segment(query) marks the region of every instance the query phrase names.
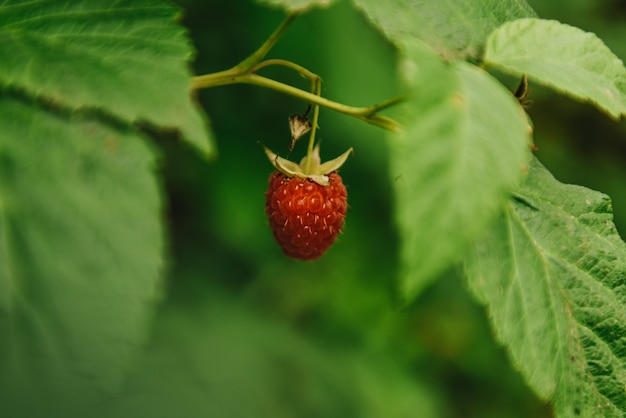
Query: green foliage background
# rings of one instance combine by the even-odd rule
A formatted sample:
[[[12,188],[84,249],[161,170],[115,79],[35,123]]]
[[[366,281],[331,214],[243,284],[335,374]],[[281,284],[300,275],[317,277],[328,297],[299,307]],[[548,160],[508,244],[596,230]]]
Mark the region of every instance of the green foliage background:
[[[551,408],[535,398],[509,364],[506,355],[491,337],[484,310],[469,299],[456,272],[452,271],[410,306],[398,309],[394,282],[397,276],[397,233],[392,224],[386,158],[388,151],[383,131],[322,109],[319,134],[328,158],[354,145],[356,153],[341,171],[349,188],[350,210],[344,235],[326,256],[312,265],[283,259],[264,225],[261,196],[270,167],[259,155],[258,140],[274,149],[285,149],[287,137],[286,115],[304,110],[301,102],[249,86],[232,86],[202,92],[200,97],[213,121],[221,155],[202,182],[209,187],[205,212],[200,210],[197,190],[178,202],[201,218],[198,223],[176,217],[192,230],[206,224],[203,245],[181,237],[177,265],[190,256],[199,262],[196,272],[210,267],[212,274],[205,284],[184,275],[176,276],[175,291],[187,286],[211,289],[211,283],[227,288],[233,297],[288,324],[306,342],[391,360],[411,375],[434,404],[434,416],[483,417],[530,417],[551,416]],[[381,101],[397,92],[394,50],[348,2],[343,1],[325,9],[315,9],[294,24],[272,52],[271,57],[290,58],[323,76],[324,95],[354,105],[367,105]],[[528,111],[535,124],[536,154],[560,181],[584,185],[611,195],[619,231],[626,230],[626,192],[622,185],[626,174],[625,123],[613,123],[592,107],[566,99],[535,85],[531,85],[533,104]],[[229,67],[255,48],[263,33],[269,33],[281,18],[281,13],[253,5],[249,7],[188,3],[184,4],[191,12],[185,20],[200,51],[195,70],[201,74]],[[553,18],[597,33],[619,57],[626,58],[623,24],[626,13],[612,2],[572,2],[543,1],[530,3],[540,17]],[[200,174],[176,174],[175,190],[185,190]],[[292,83],[305,83],[288,73],[274,73]],[[389,401],[386,416],[405,416],[394,412]],[[517,80],[503,79],[514,90]],[[412,410],[407,416],[428,416]],[[381,380],[381,392],[391,382]],[[352,382],[349,371],[344,376],[348,385]],[[213,274],[220,264],[225,273]],[[246,194],[232,192],[245,186]],[[328,361],[333,362],[333,355],[326,351]],[[216,255],[215,263],[204,261]]]
[[[407,403],[415,400],[420,389],[434,405],[434,416],[483,417],[526,417],[551,416],[550,408],[534,397],[509,365],[506,355],[493,341],[483,310],[469,299],[457,274],[453,271],[410,306],[398,309],[395,289],[397,273],[397,232],[392,225],[386,158],[388,152],[384,132],[337,114],[322,109],[319,134],[328,158],[354,145],[356,153],[341,171],[349,188],[350,210],[344,235],[326,256],[312,265],[284,260],[267,230],[262,211],[262,197],[270,167],[259,154],[258,140],[276,150],[285,149],[288,137],[286,115],[303,111],[303,104],[273,92],[247,86],[231,86],[202,92],[200,97],[213,121],[221,157],[209,168],[198,160],[196,168],[175,162],[177,156],[185,161],[196,157],[168,146],[166,152],[172,158],[166,169],[174,195],[175,264],[172,288],[182,301],[191,296],[200,303],[202,291],[210,298],[216,285],[235,298],[285,324],[308,344],[323,346],[325,359],[339,369],[342,360],[331,353],[337,349],[392,361],[422,388],[408,394]],[[322,75],[325,96],[354,105],[369,105],[397,93],[394,50],[348,2],[340,2],[327,9],[315,9],[295,23],[270,56],[291,59]],[[593,107],[572,102],[531,84],[533,104],[529,112],[534,121],[538,157],[563,181],[583,184],[612,196],[619,231],[626,228],[626,194],[622,186],[625,170],[624,124],[611,123]],[[245,7],[187,2],[183,6],[189,11],[185,21],[200,52],[195,67],[199,74],[226,68],[256,48],[259,39],[270,32],[281,19],[281,13],[251,4]],[[577,7],[561,7],[555,2],[531,2],[540,16],[556,18],[596,32],[620,57],[626,57],[618,29],[625,16],[609,2],[588,2]],[[305,83],[285,71],[272,74],[293,83]],[[378,390],[389,396],[390,380],[380,380]],[[347,386],[354,385],[353,374],[346,370],[342,377]],[[405,416],[393,411],[394,402],[388,402],[385,416]],[[293,352],[294,360],[305,365],[309,360]],[[412,410],[406,416],[429,416]],[[286,401],[277,391],[270,394]],[[266,375],[250,376],[265,381]],[[508,80],[512,89],[517,81]]]
[[[486,311],[470,298],[459,272],[451,270],[410,305],[403,305],[398,290],[398,232],[393,223],[392,188],[388,173],[389,148],[385,132],[351,118],[322,109],[320,119],[323,158],[333,157],[353,146],[356,151],[341,171],[349,190],[349,211],[344,233],[325,257],[311,264],[286,260],[273,240],[263,212],[267,176],[273,170],[263,154],[260,143],[284,154],[289,141],[287,116],[305,110],[306,104],[275,92],[244,84],[200,91],[197,99],[211,119],[219,156],[210,162],[169,135],[158,135],[152,147],[159,161],[150,161],[143,146],[135,145],[138,160],[155,165],[162,176],[163,216],[169,238],[165,289],[158,310],[147,330],[151,339],[137,361],[128,366],[128,377],[109,388],[107,400],[98,402],[93,416],[210,417],[551,417],[551,409],[530,391],[492,335]],[[297,20],[269,55],[299,63],[323,77],[323,95],[346,104],[367,106],[398,94],[395,50],[348,1],[340,1],[326,9],[314,9]],[[533,105],[528,111],[534,123],[538,158],[563,182],[584,185],[612,196],[617,230],[626,232],[626,124],[612,122],[591,106],[574,102],[531,84]],[[284,17],[284,12],[250,2],[180,0],[184,24],[197,51],[192,72],[202,74],[227,69],[255,50]],[[619,57],[626,60],[626,8],[613,1],[529,1],[540,17],[557,19],[597,33]],[[305,88],[308,83],[282,68],[263,70],[265,74]],[[85,416],[76,401],[60,399],[57,406],[61,412]],[[42,412],[25,408],[30,399],[13,399],[13,407],[27,416]],[[518,80],[501,76],[504,83],[513,90]],[[152,228],[148,239],[158,242],[158,228]],[[293,157],[302,156],[304,144],[298,145]],[[131,247],[134,237],[124,237],[124,245]],[[124,321],[114,316],[94,321]],[[153,183],[145,187],[155,194]]]

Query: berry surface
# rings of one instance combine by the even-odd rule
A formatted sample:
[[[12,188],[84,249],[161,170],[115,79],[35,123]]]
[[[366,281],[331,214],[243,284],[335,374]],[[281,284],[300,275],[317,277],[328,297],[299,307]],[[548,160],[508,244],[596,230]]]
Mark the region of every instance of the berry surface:
[[[301,260],[313,260],[323,255],[332,244],[343,226],[347,207],[347,192],[340,176],[334,172],[328,175],[330,183],[327,187],[306,179],[289,177],[275,170],[269,177],[269,187],[266,193],[266,204],[265,209],[275,239],[288,257]]]

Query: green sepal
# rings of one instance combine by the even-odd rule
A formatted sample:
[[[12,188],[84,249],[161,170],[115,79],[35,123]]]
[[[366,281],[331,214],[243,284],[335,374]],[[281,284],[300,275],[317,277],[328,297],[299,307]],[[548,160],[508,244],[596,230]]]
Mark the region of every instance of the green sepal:
[[[335,159],[322,163],[319,154],[319,145],[316,145],[310,157],[312,162],[308,163],[308,157],[304,157],[299,164],[283,158],[279,156],[264,146],[264,150],[268,158],[274,167],[280,172],[289,177],[294,177],[304,179],[308,179],[326,187],[330,184],[328,174],[338,170],[345,162],[350,154],[354,151],[352,147]]]

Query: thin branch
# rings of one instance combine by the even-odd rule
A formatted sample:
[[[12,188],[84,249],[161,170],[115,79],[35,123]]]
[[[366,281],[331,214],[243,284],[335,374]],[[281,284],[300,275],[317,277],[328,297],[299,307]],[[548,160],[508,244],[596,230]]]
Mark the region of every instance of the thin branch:
[[[321,79],[318,75],[313,73],[304,67],[290,61],[281,59],[270,59],[261,62],[251,68],[248,72],[251,73],[256,73],[260,70],[267,67],[272,66],[283,66],[294,70],[299,73],[303,77],[311,81],[315,84],[316,80]],[[314,84],[311,89],[312,93],[315,88]]]
[[[275,90],[283,93],[341,113],[356,117],[366,122],[394,132],[400,132],[401,126],[394,120],[387,117],[374,114],[377,112],[396,103],[400,102],[403,98],[397,98],[386,101],[380,104],[368,107],[355,107],[342,104],[300,89],[284,83],[255,74],[246,73],[244,74],[220,77],[197,76],[192,79],[192,88],[197,89],[214,87],[233,84],[251,84]]]
[[[258,50],[238,64],[235,68],[239,69],[242,72],[247,72],[264,58],[271,49],[276,43],[288,27],[299,14],[299,12],[292,12],[283,20],[279,26],[261,46]]]
[[[247,83],[272,89],[309,102],[316,106],[321,106],[348,115],[355,117],[366,122],[390,131],[397,132],[401,130],[400,124],[391,118],[376,114],[380,111],[402,101],[404,97],[397,97],[369,107],[355,107],[332,101],[321,96],[320,77],[301,66],[290,61],[279,59],[273,59],[261,61],[282,35],[287,28],[299,14],[295,12],[288,15],[282,23],[257,51],[231,69],[215,73],[197,76],[192,78],[190,88],[194,90],[234,84]],[[255,74],[259,70],[274,65],[278,65],[293,69],[305,78],[309,79],[311,83],[311,93],[278,81]],[[316,113],[319,109],[314,109],[312,133],[313,139],[316,128]]]

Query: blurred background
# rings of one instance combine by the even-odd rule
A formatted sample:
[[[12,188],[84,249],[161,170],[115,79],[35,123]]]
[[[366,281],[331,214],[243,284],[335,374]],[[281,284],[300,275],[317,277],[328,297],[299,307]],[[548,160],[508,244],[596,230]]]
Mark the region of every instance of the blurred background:
[[[171,240],[167,290],[155,326],[153,343],[131,383],[138,388],[119,404],[124,410],[162,416],[177,410],[181,416],[248,417],[551,417],[551,408],[535,397],[509,364],[506,354],[493,340],[484,309],[469,299],[458,272],[452,270],[410,306],[402,306],[396,293],[397,242],[394,230],[385,131],[322,108],[319,121],[323,160],[333,158],[352,146],[356,151],[341,170],[350,204],[344,234],[323,258],[311,264],[285,258],[273,239],[264,214],[264,194],[272,167],[261,151],[261,143],[284,155],[289,143],[288,115],[305,111],[306,103],[257,86],[233,85],[202,91],[198,99],[211,119],[220,157],[209,163],[178,142],[159,141],[168,202],[166,216]],[[297,19],[267,57],[289,59],[322,76],[324,96],[353,106],[367,106],[394,96],[398,91],[395,69],[396,52],[347,0],[339,0],[327,9],[316,9]],[[618,230],[626,232],[626,123],[614,122],[590,106],[574,102],[531,84],[533,105],[528,111],[534,122],[538,156],[560,181],[584,185],[612,196]],[[283,12],[246,1],[177,0],[185,12],[182,18],[197,51],[193,71],[201,75],[230,68],[256,49],[283,19]],[[530,2],[541,17],[554,18],[597,33],[619,57],[626,58],[626,5],[620,0],[536,0]],[[307,89],[309,83],[283,68],[267,68],[261,74]],[[164,402],[143,403],[145,387]],[[302,158],[305,142],[297,145],[291,159]]]

